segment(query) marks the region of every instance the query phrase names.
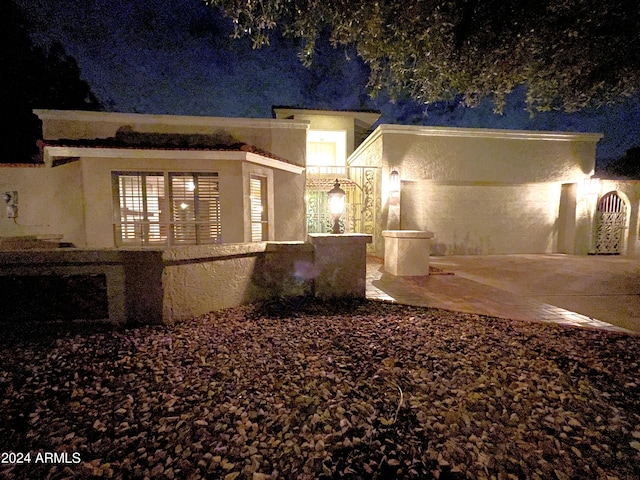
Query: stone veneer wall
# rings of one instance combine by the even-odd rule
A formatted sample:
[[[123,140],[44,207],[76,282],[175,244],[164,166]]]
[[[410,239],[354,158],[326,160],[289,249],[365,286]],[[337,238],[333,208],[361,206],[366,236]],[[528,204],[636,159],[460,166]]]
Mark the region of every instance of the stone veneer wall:
[[[213,311],[276,297],[281,298],[310,295],[322,298],[365,296],[366,246],[371,240],[370,235],[337,235],[311,238],[309,242],[268,242],[197,246],[163,249],[30,249],[0,250],[0,277],[34,277],[103,276],[106,280],[109,321],[120,324],[136,324],[170,323]],[[11,318],[0,318],[1,322],[10,322]]]

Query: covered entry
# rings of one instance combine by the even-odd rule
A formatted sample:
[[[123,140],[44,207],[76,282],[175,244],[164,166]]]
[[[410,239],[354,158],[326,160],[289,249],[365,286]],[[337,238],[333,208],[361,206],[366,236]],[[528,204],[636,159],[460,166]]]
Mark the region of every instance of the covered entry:
[[[376,219],[375,212],[376,204],[379,208],[377,183],[380,169],[368,167],[350,167],[346,176],[322,175],[308,175],[306,186],[306,207],[307,227],[308,233],[326,233],[332,230],[333,220],[329,212],[327,194],[337,179],[346,194],[345,212],[341,220],[342,230],[347,233],[364,233],[370,235],[374,233]]]
[[[597,204],[596,216],[595,254],[620,254],[623,252],[624,240],[624,235],[626,228],[627,206],[625,201],[615,191],[611,191],[602,196]]]
[[[333,218],[329,211],[328,198],[327,192],[332,188],[336,180],[332,178],[311,178],[307,180],[306,205],[307,203],[307,229],[309,233],[331,233],[333,226]],[[361,221],[361,209],[360,196],[357,185],[351,180],[341,177],[338,181],[346,196],[345,211],[340,221],[342,231],[347,233],[358,232],[358,228]]]

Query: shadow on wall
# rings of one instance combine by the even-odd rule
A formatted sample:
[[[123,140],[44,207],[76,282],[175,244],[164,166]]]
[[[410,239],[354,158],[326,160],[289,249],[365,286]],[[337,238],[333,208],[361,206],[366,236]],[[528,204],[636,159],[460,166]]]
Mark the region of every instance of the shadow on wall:
[[[454,233],[453,244],[447,244],[442,242],[432,241],[431,246],[431,255],[435,256],[458,255],[474,255],[491,254],[493,249],[487,245],[484,245],[482,241],[480,244],[470,238],[469,232],[467,235],[462,241],[456,241],[456,237]]]
[[[445,256],[447,253],[447,245],[443,243],[432,242],[431,247],[431,255],[436,256]]]
[[[306,245],[287,245],[288,253],[282,245],[274,244],[267,244],[264,254],[257,257],[255,267],[251,279],[250,287],[245,298],[248,303],[256,301],[264,301],[270,299],[280,299],[290,297],[301,297],[312,296],[314,291],[314,279],[319,275],[314,265],[313,250]]]

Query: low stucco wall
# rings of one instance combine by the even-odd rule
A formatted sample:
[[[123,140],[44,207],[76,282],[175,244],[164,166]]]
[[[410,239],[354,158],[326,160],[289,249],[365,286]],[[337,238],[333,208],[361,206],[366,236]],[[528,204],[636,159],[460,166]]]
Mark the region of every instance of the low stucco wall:
[[[106,293],[108,305],[108,318],[115,323],[123,323],[127,322],[126,309],[127,299],[125,269],[126,263],[121,256],[121,252],[115,251],[105,251],[46,249],[33,249],[29,250],[6,250],[0,251],[0,277],[36,277],[47,276],[52,277],[85,276],[103,276],[106,281]],[[26,300],[36,303],[42,301],[39,295]],[[32,320],[59,320],[56,318],[36,318]],[[4,322],[11,322],[13,318],[0,318]],[[145,287],[151,283],[144,283]]]
[[[313,249],[303,242],[287,243],[262,243],[223,245],[208,247],[178,248],[165,250],[162,257],[163,269],[162,277],[163,293],[163,320],[168,321],[175,321],[216,310],[254,302],[277,296],[287,297],[308,294],[311,289],[313,277],[307,274],[313,262]]]
[[[104,249],[100,250],[62,249],[0,250],[0,277],[30,277],[103,276],[106,281],[109,320],[115,323],[168,323],[204,314],[212,311],[273,298],[313,295],[323,298],[346,296],[365,297],[366,243],[372,241],[369,235],[337,235],[310,242],[267,242],[183,247],[168,249]],[[0,321],[10,322],[11,318],[0,318]]]
[[[0,276],[31,277],[57,277],[101,275],[106,278],[109,321],[120,324],[131,323],[151,324],[176,321],[209,312],[273,297],[305,294],[314,279],[310,276],[296,274],[296,267],[304,273],[305,265],[313,262],[313,247],[303,243],[270,244],[263,242],[259,243],[185,247],[170,249],[108,249],[96,250],[74,249],[41,249],[0,251]]]

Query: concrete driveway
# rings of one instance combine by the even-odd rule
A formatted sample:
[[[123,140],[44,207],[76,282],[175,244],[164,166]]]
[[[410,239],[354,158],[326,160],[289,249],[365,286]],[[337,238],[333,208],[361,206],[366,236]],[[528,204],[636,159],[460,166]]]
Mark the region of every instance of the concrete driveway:
[[[555,254],[551,255],[462,256],[442,257],[432,257],[432,265],[468,279],[522,296],[578,313],[627,329],[640,332],[640,258],[617,256],[579,256]]]
[[[580,256],[557,254],[519,254],[514,255],[460,256],[431,256],[431,266],[453,275],[436,274],[425,277],[395,277],[384,272],[382,264],[368,264],[368,287],[385,293],[399,302],[417,304],[504,317],[552,321],[598,327],[598,321],[640,333],[640,258],[620,256]]]

